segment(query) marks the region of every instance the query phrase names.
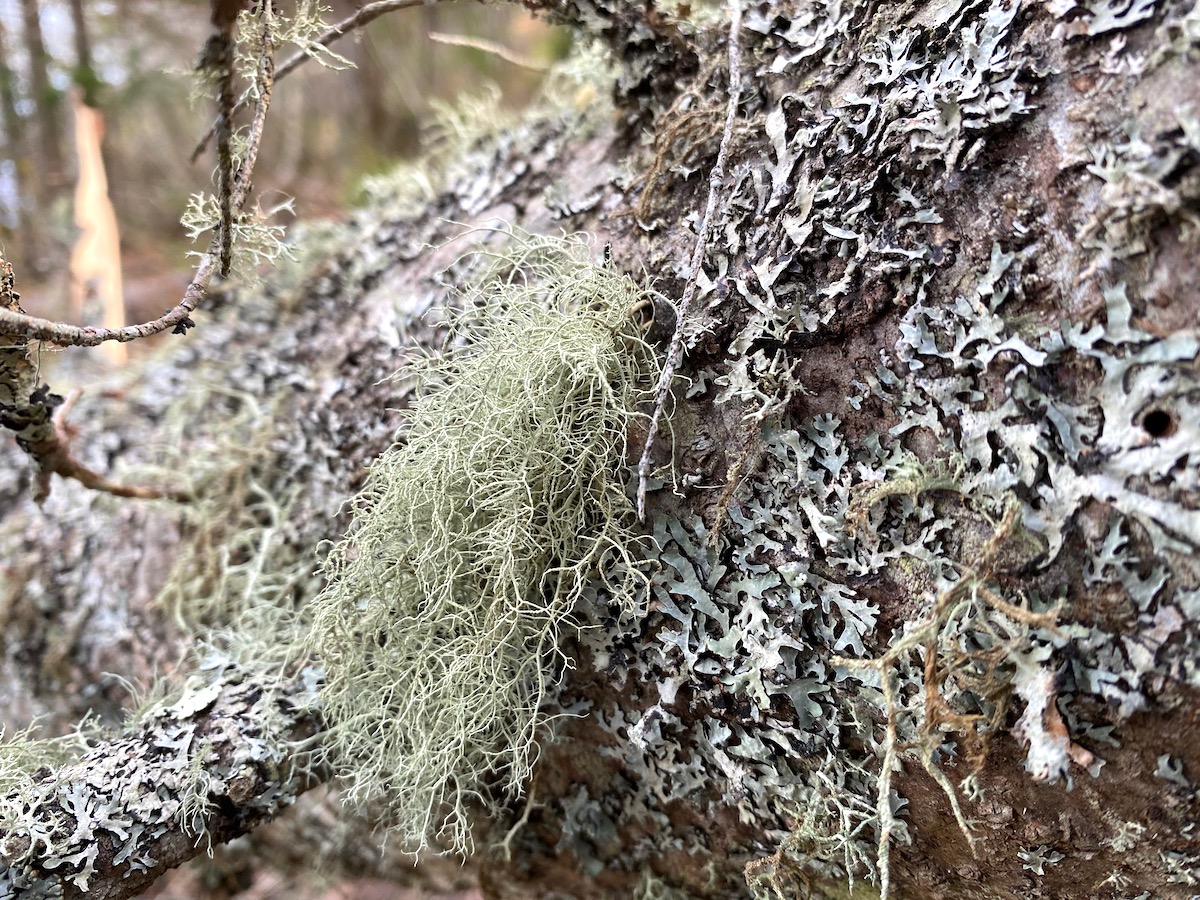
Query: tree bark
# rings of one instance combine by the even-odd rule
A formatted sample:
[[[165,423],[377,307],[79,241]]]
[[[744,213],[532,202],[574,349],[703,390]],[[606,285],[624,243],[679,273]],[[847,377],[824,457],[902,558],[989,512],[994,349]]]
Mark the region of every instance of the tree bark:
[[[647,509],[654,567],[641,615],[581,608],[579,637],[561,648],[572,667],[544,661],[559,719],[510,821],[479,824],[479,856],[468,863],[487,896],[786,896],[1029,897],[1189,896],[1200,879],[1200,752],[1190,736],[1200,722],[1200,547],[1196,249],[1200,223],[1200,17],[1193,5],[939,2],[783,4],[743,9],[740,85],[730,86],[728,22],[681,23],[651,7],[561,3],[552,12],[609,41],[619,64],[612,111],[578,84],[513,128],[425,161],[432,191],[414,196],[404,175],[375,183],[373,198],[340,233],[309,238],[301,263],[226,301],[123,398],[130,415],[100,397],[80,405],[81,453],[146,466],[167,439],[179,455],[157,465],[193,485],[210,506],[118,505],[63,483],[36,514],[12,450],[0,470],[6,591],[0,612],[13,717],[116,710],[121,693],[104,671],[139,677],[170,656],[179,633],[155,603],[162,594],[185,619],[228,616],[221,592],[268,584],[293,609],[321,590],[308,562],[318,545],[343,533],[366,467],[392,443],[411,400],[392,372],[446,335],[434,311],[455,304],[462,254],[474,242],[501,249],[512,224],[539,235],[586,230],[602,258],[679,299],[695,281],[696,308],[681,324],[686,351]],[[690,267],[732,87],[741,99],[700,271]],[[511,854],[501,862],[481,849],[499,842]],[[631,467],[646,435],[630,435]]]

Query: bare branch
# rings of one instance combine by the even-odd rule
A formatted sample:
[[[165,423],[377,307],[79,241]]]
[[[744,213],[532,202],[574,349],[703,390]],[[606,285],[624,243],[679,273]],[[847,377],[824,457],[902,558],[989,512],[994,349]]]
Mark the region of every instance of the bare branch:
[[[217,245],[215,239],[201,259],[198,267],[179,304],[159,318],[145,323],[114,329],[86,326],[77,326],[37,317],[0,307],[0,337],[19,337],[29,340],[40,340],[66,346],[95,346],[107,341],[127,342],[159,333],[168,329],[191,327],[190,315],[204,298],[213,275]]]
[[[247,674],[231,666],[206,685],[191,686],[178,701],[147,714],[133,733],[97,744],[76,763],[32,773],[27,782],[0,799],[0,897],[81,897],[119,900],[139,894],[168,868],[178,866],[213,844],[228,841],[270,820],[328,774],[312,766],[311,740],[320,730],[313,679],[302,674],[292,679]]]
[[[34,486],[34,500],[40,504],[49,494],[51,478],[55,474],[76,480],[88,487],[123,497],[188,499],[180,493],[120,484],[112,481],[78,461],[69,450],[71,433],[66,424],[66,413],[76,397],[66,401],[40,381],[38,361],[31,356],[29,342],[19,335],[0,348],[0,424],[12,431],[18,443],[37,463],[37,474]],[[12,266],[0,257],[0,311],[22,315]]]
[[[677,323],[660,377],[654,410],[651,415],[646,441],[638,465],[638,481],[637,502],[639,519],[645,522],[645,498],[653,448],[662,414],[670,391],[673,378],[682,356],[684,326],[698,289],[698,276],[706,253],[711,222],[723,187],[726,163],[739,103],[741,72],[739,37],[741,24],[741,11],[740,0],[729,0],[730,20],[728,43],[729,73],[729,92],[724,127],[717,158],[709,177],[709,189],[705,211],[698,228],[697,238],[690,263],[688,276],[678,312]]]
[[[314,46],[327,47],[342,37],[366,25],[385,14],[396,10],[432,4],[438,0],[378,0],[362,7],[353,14],[330,28],[314,40]],[[282,79],[314,56],[311,52],[299,51],[282,64],[275,74],[276,80]],[[191,155],[190,160],[194,163],[204,151],[221,126],[220,116],[200,140]],[[232,107],[230,117],[244,108],[246,104],[243,100]]]
[[[465,47],[493,55],[509,63],[538,72],[547,72],[550,68],[549,64],[537,60],[527,55],[517,53],[500,42],[478,37],[437,32],[431,32],[427,35],[432,41],[446,45]]]

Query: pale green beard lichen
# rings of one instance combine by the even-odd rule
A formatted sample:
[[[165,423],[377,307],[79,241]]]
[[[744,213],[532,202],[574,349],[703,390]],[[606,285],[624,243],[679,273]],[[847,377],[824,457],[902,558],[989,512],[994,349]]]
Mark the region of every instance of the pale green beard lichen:
[[[514,249],[491,259],[451,336],[451,351],[408,369],[421,388],[407,433],[379,459],[357,501],[354,525],[325,561],[328,585],[315,604],[312,646],[327,670],[324,691],[330,760],[349,783],[349,799],[383,809],[386,823],[414,850],[436,840],[441,847],[467,853],[472,847],[472,813],[491,813],[521,791],[537,755],[537,737],[547,718],[539,709],[555,669],[571,663],[556,650],[588,582],[621,560],[624,582],[606,586],[617,602],[630,606],[641,579],[632,552],[638,541],[621,470],[628,430],[657,378],[654,354],[637,336],[634,319],[642,292],[625,275],[589,264],[582,240],[513,237]]]

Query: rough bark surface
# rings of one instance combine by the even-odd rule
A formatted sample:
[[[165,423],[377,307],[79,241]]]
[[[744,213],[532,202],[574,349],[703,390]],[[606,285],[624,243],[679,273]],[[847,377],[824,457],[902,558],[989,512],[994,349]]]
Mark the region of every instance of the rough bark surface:
[[[699,278],[697,313],[684,323],[687,352],[648,514],[656,566],[639,615],[609,610],[600,589],[553,694],[560,721],[510,822],[479,823],[481,849],[516,825],[505,862],[481,852],[473,867],[489,897],[872,896],[886,879],[899,897],[1189,897],[1200,882],[1200,754],[1191,736],[1200,724],[1200,547],[1196,241],[1200,232],[1200,7],[1188,2],[828,2],[744,7],[742,102],[720,214]],[[668,298],[681,295],[728,95],[721,19],[699,25],[614,4],[567,4],[555,12],[590,32],[617,37],[626,56],[611,116],[601,88],[559,85],[559,102],[486,136],[468,115],[458,122],[459,145],[373,185],[371,202],[346,226],[309,229],[299,263],[225,303],[114,399],[95,395],[78,408],[90,464],[166,469],[204,501],[192,507],[118,502],[60,483],[41,513],[32,507],[18,451],[2,465],[4,702],[11,721],[115,712],[122,692],[105,671],[141,678],[172,660],[178,635],[160,597],[187,623],[240,613],[234,594],[300,607],[321,588],[310,563],[320,542],[342,535],[366,468],[393,440],[411,397],[391,376],[418,347],[439,343],[470,246],[504,247],[513,225],[541,235],[580,229]],[[293,843],[331,860],[338,855],[297,816]]]
[[[0,893],[12,897],[89,897],[115,900],[140,894],[168,869],[271,820],[320,778],[305,763],[304,741],[319,730],[314,677],[296,678],[286,682],[260,678],[253,680],[233,667],[192,685],[171,703],[160,705],[120,738],[98,742],[77,761],[53,769],[44,765],[21,790],[24,805],[19,828],[7,828],[0,851],[8,864],[0,878]]]

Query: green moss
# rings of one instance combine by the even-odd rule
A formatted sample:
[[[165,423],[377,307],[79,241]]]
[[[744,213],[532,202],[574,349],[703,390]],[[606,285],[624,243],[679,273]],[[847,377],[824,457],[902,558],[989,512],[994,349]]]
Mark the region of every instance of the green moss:
[[[422,361],[403,374],[417,378],[421,395],[405,435],[379,459],[355,504],[355,524],[324,563],[328,586],[315,603],[312,648],[326,665],[325,701],[331,760],[349,782],[352,801],[383,804],[388,824],[415,848],[440,838],[455,851],[468,852],[473,844],[468,813],[475,805],[495,813],[503,797],[519,794],[537,755],[537,736],[547,719],[539,710],[554,668],[570,664],[556,649],[589,580],[614,557],[625,561],[623,583],[607,585],[618,602],[630,605],[638,582],[632,512],[620,472],[628,431],[657,374],[652,352],[637,336],[631,318],[642,293],[628,277],[588,263],[582,241],[516,237],[512,251],[484,259],[485,274],[468,299],[445,353]]]

